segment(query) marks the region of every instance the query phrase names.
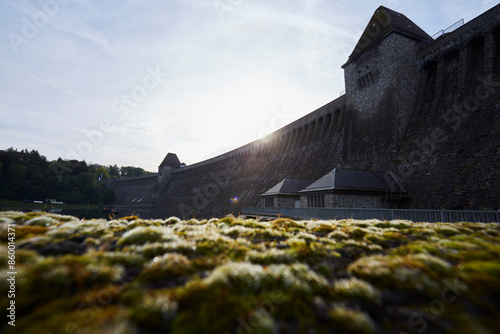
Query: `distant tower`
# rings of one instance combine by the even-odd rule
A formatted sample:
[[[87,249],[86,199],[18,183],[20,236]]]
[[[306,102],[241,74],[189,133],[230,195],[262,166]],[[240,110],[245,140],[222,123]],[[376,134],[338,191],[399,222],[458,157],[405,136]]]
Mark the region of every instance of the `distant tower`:
[[[160,184],[164,183],[164,184],[168,183],[171,177],[172,172],[176,169],[181,167],[181,164],[176,154],[174,153],[168,153],[158,168],[158,181]]]
[[[356,163],[370,158],[370,152],[385,152],[394,154],[397,146],[403,136],[415,103],[418,84],[418,75],[417,54],[420,46],[427,45],[432,39],[429,35],[404,15],[382,6],[380,6],[375,12],[348,60],[342,67],[345,75],[346,95],[345,124],[350,124],[345,130],[345,147],[343,160],[349,163]]]

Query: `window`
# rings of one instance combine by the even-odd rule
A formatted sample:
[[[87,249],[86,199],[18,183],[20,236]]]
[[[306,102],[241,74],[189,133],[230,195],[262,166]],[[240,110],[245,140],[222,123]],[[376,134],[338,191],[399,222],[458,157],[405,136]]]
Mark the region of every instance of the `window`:
[[[270,197],[266,197],[265,200],[265,207],[273,207],[274,205],[274,198]]]
[[[308,203],[308,207],[325,207],[325,199],[324,195],[311,195],[307,197]]]
[[[357,80],[357,85],[359,90],[365,89],[366,88],[375,82],[375,78],[371,71],[368,74],[364,75]]]

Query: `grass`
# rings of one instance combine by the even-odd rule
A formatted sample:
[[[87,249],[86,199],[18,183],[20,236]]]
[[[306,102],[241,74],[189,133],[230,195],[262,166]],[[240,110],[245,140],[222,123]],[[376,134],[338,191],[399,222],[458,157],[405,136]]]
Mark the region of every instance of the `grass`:
[[[16,232],[16,327],[8,326],[6,321],[1,323],[0,333],[74,332],[85,333],[396,333],[404,332],[455,333],[495,333],[500,326],[500,224],[464,223],[451,224],[369,220],[296,221],[288,219],[269,221],[229,217],[219,219],[183,221],[173,216],[165,220],[145,220],[132,216],[116,220],[81,220],[75,217],[39,212],[0,212],[0,307],[8,308],[8,224],[14,224]]]

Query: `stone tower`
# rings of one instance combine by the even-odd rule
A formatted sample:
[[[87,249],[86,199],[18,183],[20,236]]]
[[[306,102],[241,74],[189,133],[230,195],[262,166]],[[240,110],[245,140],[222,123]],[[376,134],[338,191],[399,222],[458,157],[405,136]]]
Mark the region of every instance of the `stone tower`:
[[[370,161],[377,160],[371,155],[393,156],[402,138],[415,104],[418,86],[418,70],[417,53],[421,47],[428,45],[432,40],[430,36],[404,15],[380,5],[373,15],[347,62],[342,66],[345,75],[346,97],[345,115],[347,127],[344,134],[346,147],[343,153],[343,162],[357,165],[362,161],[367,162],[367,169],[376,169],[381,166],[370,165]]]
[[[167,184],[170,180],[173,171],[176,169],[180,168],[181,164],[180,161],[175,153],[168,153],[158,168],[158,183],[161,184]]]

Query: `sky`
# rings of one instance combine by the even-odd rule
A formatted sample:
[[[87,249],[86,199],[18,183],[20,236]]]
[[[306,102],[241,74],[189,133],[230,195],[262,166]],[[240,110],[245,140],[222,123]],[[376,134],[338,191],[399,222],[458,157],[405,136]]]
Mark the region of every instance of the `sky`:
[[[358,0],[75,0],[0,0],[0,149],[10,148],[36,150],[49,159],[75,159],[103,165],[136,166],[154,172],[168,152],[176,153],[181,161],[189,165],[226,152],[258,139],[311,112],[338,97],[344,89],[344,75],[340,65],[345,63],[377,7],[383,5],[404,14],[431,35],[463,18],[467,22],[498,4],[499,0],[424,0],[420,1],[392,0],[375,2]]]

